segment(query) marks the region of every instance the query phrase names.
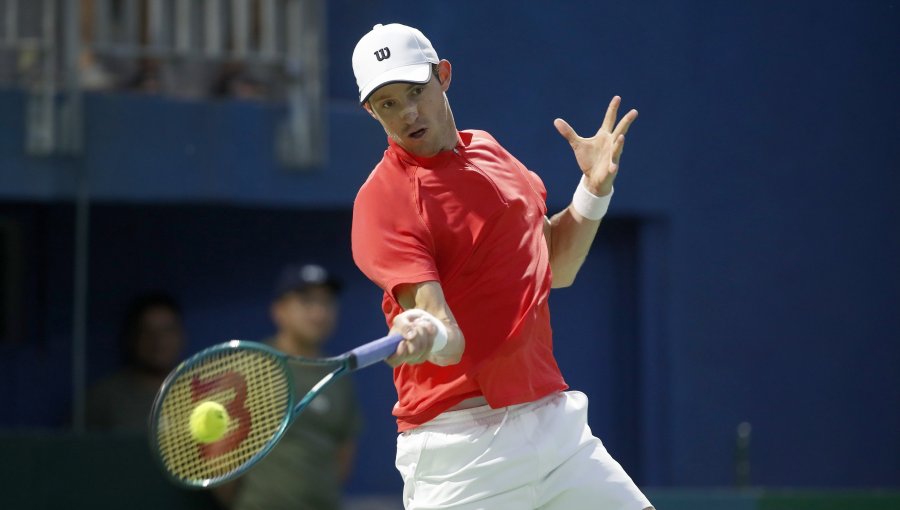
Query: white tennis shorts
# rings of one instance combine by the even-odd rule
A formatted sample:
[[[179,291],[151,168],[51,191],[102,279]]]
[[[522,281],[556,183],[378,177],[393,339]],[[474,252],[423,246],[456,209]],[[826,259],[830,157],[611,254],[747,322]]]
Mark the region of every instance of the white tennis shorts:
[[[465,410],[446,412],[424,425],[398,436],[396,465],[404,481],[403,501],[406,510],[449,509],[525,510],[530,509],[553,510],[639,510],[652,506],[618,463],[608,454],[601,441],[593,436],[587,424],[587,397],[581,392],[563,392],[554,394],[534,402],[496,409],[485,406]]]

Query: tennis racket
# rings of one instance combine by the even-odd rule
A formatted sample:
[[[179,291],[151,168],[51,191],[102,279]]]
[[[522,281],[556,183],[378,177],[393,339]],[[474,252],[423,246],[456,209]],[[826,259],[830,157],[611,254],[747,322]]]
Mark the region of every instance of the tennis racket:
[[[318,359],[289,356],[260,343],[234,340],[207,348],[183,362],[168,375],[157,395],[150,416],[150,436],[151,446],[169,477],[179,485],[196,488],[212,487],[236,478],[248,470],[274,447],[294,420],[315,397],[340,377],[383,360],[393,354],[402,339],[402,335],[391,335],[371,342],[338,356]],[[204,401],[214,401],[225,407],[230,418],[225,434],[213,443],[200,443],[193,438],[189,426],[190,415],[196,406]],[[333,368],[298,401],[289,364]]]

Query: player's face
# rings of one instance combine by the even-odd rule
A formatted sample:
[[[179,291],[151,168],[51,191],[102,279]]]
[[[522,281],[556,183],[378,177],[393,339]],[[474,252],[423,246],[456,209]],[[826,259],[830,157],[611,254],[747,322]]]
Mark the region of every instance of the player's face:
[[[274,318],[279,329],[285,332],[298,341],[308,344],[317,345],[330,335],[336,324],[338,309],[336,297],[330,287],[324,286],[312,286],[301,291],[291,292],[280,298],[274,305]]]
[[[409,152],[418,156],[429,157],[442,151],[451,149],[456,145],[457,137],[455,124],[445,93],[449,87],[450,77],[450,63],[442,60],[438,76],[433,76],[429,82],[424,84],[404,83],[392,83],[379,88],[370,97],[366,109],[380,122],[388,136]]]

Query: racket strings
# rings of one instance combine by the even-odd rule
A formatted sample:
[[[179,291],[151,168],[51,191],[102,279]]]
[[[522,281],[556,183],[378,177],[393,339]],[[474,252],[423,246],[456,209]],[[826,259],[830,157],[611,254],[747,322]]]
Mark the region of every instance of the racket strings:
[[[290,381],[282,363],[273,356],[258,350],[229,350],[212,354],[181,373],[171,384],[160,402],[156,431],[159,450],[164,466],[174,477],[194,485],[204,485],[212,480],[233,474],[265,448],[283,425],[290,410]],[[200,444],[192,437],[189,426],[191,412],[202,401],[214,401],[223,405],[231,417],[223,438],[209,444]]]

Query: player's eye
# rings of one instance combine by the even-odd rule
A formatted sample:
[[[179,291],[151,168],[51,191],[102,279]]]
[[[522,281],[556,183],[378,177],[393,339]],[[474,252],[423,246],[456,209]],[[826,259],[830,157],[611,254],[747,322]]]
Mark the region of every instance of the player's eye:
[[[411,94],[415,96],[421,94],[425,88],[420,86],[421,87],[416,87],[412,89]]]
[[[389,100],[382,103],[382,109],[389,109],[394,105],[394,101],[393,100]]]

